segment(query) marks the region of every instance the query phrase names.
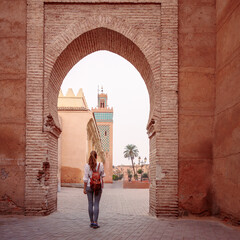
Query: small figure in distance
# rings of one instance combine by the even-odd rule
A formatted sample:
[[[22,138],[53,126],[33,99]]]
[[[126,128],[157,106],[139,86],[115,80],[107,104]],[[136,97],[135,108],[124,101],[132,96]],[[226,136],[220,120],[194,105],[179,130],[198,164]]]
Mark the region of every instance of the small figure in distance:
[[[96,151],[91,151],[90,156],[88,162],[85,166],[85,171],[83,181],[84,179],[84,191],[83,189],[84,194],[87,194],[88,200],[88,209],[90,221],[90,227],[94,228],[95,229],[100,227],[98,224],[99,209],[99,205],[101,197],[103,185],[103,177],[105,176],[103,164],[97,162],[97,155]]]

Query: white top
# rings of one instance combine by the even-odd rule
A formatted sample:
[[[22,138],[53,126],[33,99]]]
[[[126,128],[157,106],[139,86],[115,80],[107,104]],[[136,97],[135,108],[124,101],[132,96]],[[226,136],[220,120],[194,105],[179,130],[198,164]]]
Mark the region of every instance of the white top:
[[[83,179],[85,183],[86,181],[87,183],[87,187],[90,187],[90,179],[92,176],[92,170],[90,168],[89,164],[86,164],[85,167],[85,171]],[[101,181],[104,176],[105,178],[104,168],[102,163],[97,163],[96,170],[97,170],[99,164],[100,164],[99,171],[100,173],[100,175]]]

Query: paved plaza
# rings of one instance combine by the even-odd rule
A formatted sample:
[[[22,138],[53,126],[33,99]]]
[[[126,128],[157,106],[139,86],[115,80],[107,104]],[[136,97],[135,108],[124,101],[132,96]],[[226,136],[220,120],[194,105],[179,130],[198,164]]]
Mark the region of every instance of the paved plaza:
[[[240,240],[240,229],[225,225],[218,221],[208,220],[174,219],[157,219],[148,215],[148,190],[144,189],[122,189],[121,183],[116,183],[112,184],[106,184],[104,190],[100,204],[99,229],[90,229],[87,210],[87,197],[83,193],[82,188],[63,188],[58,195],[58,211],[48,216],[43,217],[15,216],[0,216],[0,240],[21,239],[25,240],[32,239],[36,240],[41,239],[47,240],[50,239],[76,239],[91,240],[93,239],[102,240],[188,240],[192,239],[199,240]]]

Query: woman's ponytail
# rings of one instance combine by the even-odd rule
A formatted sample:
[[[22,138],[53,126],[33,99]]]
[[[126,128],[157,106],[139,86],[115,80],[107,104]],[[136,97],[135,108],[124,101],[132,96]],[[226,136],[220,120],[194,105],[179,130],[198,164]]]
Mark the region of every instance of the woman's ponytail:
[[[90,167],[91,170],[94,171],[95,171],[97,164],[97,155],[96,151],[91,151],[88,163]]]

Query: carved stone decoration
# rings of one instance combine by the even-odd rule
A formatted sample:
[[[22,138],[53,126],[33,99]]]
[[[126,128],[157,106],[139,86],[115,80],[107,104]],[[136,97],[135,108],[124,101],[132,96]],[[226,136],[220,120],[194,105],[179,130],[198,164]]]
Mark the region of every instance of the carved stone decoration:
[[[45,124],[46,127],[51,127],[55,126],[55,123],[53,118],[51,114],[50,113],[47,117]]]
[[[152,119],[151,120],[147,126],[147,133],[149,138],[151,138],[156,132],[155,121],[156,120]]]
[[[62,131],[56,124],[51,114],[49,112],[49,114],[46,119],[44,125],[44,131],[50,132],[51,133],[56,137],[58,138],[60,135]]]

